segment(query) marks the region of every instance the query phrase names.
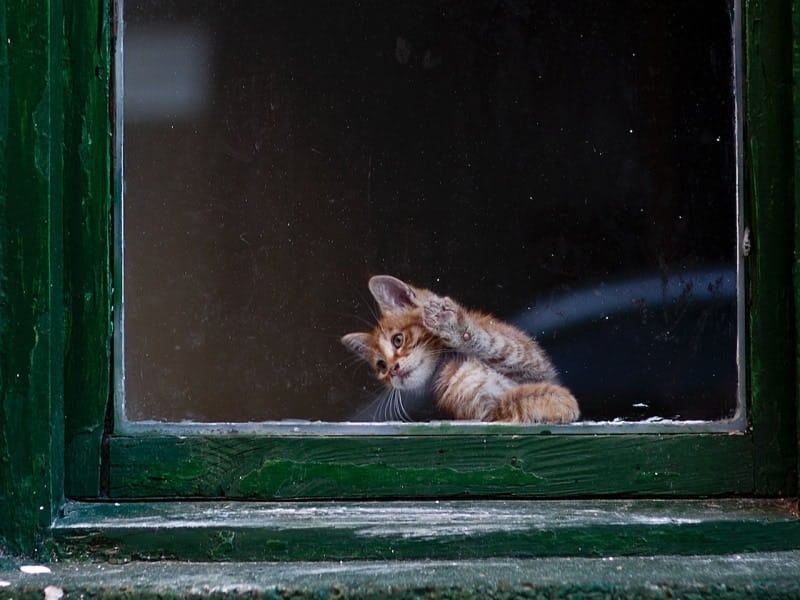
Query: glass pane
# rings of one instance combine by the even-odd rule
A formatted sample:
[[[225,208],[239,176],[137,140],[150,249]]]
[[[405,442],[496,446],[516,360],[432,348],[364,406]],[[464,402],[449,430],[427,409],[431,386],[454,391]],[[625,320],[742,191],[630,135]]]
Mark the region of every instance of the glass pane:
[[[124,334],[118,347],[124,369],[124,411],[128,420],[245,422],[291,419],[338,421],[376,417],[366,409],[382,390],[371,369],[340,344],[341,335],[372,327],[376,310],[366,284],[370,276],[384,272],[515,324],[535,336],[577,398],[585,420],[728,419],[737,410],[737,151],[732,1],[581,0],[272,2],[261,0],[125,0],[122,98],[124,191],[120,251],[124,251]],[[418,405],[411,417],[430,416]]]

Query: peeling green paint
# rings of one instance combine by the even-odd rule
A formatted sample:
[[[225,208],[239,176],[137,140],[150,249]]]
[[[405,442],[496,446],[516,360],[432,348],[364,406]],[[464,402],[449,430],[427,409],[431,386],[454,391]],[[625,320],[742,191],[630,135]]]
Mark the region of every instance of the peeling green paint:
[[[34,143],[34,165],[40,176],[44,181],[49,181],[51,175],[50,171],[51,165],[51,124],[50,120],[51,102],[51,81],[49,77],[45,80],[45,86],[35,109],[32,114],[31,119]]]
[[[642,472],[637,475],[637,480],[643,482],[664,481],[678,479],[679,477],[679,473],[668,471],[654,471],[652,472]]]

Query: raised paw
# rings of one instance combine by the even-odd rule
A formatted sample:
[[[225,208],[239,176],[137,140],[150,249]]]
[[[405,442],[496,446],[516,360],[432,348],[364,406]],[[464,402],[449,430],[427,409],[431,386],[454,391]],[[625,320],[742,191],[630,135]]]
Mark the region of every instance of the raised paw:
[[[464,331],[459,319],[460,307],[449,298],[432,296],[423,306],[423,324],[428,331],[440,338],[445,344],[451,347],[457,347],[465,342]]]

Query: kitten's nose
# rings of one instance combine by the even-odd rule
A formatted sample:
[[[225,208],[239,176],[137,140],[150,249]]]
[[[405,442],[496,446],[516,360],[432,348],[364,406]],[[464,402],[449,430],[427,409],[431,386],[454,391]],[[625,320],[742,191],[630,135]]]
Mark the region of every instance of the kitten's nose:
[[[400,371],[400,366],[399,361],[393,364],[392,371],[396,373]]]

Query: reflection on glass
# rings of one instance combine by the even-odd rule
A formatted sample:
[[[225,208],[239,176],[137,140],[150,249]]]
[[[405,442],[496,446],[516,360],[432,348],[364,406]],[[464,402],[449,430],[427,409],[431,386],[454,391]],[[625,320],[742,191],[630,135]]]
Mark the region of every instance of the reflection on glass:
[[[386,2],[266,2],[259,0],[124,0],[124,395],[129,420],[196,421],[349,420],[368,404],[381,387],[338,341],[341,335],[375,322],[366,283],[371,274],[388,273],[516,323],[537,337],[578,399],[585,419],[720,419],[732,417],[737,407],[736,322],[736,153],[731,0],[662,3],[653,0],[460,2],[423,0]]]

